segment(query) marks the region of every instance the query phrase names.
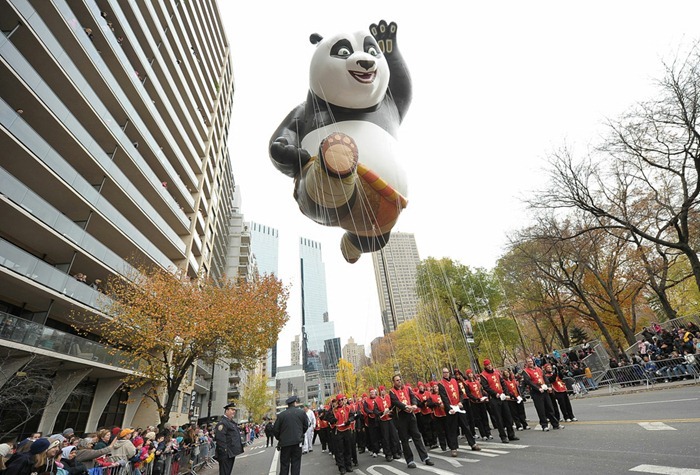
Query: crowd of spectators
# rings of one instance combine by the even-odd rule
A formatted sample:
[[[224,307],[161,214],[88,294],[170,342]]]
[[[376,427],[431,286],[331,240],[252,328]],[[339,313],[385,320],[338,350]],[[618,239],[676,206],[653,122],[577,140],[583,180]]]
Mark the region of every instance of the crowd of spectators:
[[[594,378],[591,370],[584,360],[590,355],[594,353],[594,349],[587,341],[583,344],[566,350],[554,350],[550,353],[539,352],[538,354],[530,354],[536,367],[544,368],[547,364],[551,365],[555,373],[559,375],[566,384],[569,391],[575,395],[578,395],[583,392],[597,389],[597,384]],[[515,373],[519,374],[519,369],[515,368]]]
[[[696,354],[700,349],[700,329],[695,323],[691,321],[678,328],[668,329],[663,328],[658,324],[653,324],[643,329],[634,350],[630,355],[621,352],[617,358],[611,358],[610,368],[618,368],[631,366],[640,379],[645,378],[666,382],[691,378],[698,374],[700,363],[696,358]]]
[[[0,444],[0,475],[30,475],[35,472],[44,475],[97,475],[94,469],[101,473],[106,469],[122,469],[130,475],[160,475],[179,472],[180,464],[196,464],[211,465],[213,452],[213,438],[209,427],[184,426],[179,428],[175,427],[157,432],[155,427],[150,426],[145,429],[135,428],[106,427],[80,437],[70,428],[47,437],[38,432],[18,442],[13,440]]]

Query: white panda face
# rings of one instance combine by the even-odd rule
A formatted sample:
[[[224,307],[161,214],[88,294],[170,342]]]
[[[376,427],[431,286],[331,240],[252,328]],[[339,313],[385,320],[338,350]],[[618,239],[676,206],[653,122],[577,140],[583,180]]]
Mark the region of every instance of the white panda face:
[[[310,87],[312,92],[330,104],[353,109],[365,109],[379,104],[385,96],[390,76],[388,64],[376,41],[368,31],[360,31],[353,34],[341,34],[328,38],[324,38],[317,46],[310,65]]]

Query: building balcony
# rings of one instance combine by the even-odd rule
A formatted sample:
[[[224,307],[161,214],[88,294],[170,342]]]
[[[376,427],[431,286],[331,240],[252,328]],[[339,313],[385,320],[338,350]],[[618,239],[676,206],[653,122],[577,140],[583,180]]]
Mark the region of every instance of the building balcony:
[[[203,379],[207,380],[212,378],[212,368],[211,364],[206,363],[201,360],[198,360],[196,366],[196,371],[197,375],[201,375]],[[207,386],[208,389],[208,383]]]
[[[210,386],[210,382],[208,381],[204,378],[198,375],[197,374],[194,381],[194,385],[195,389],[198,394],[206,394],[209,392]]]
[[[106,305],[108,306],[109,298],[91,287],[29,253],[5,240],[0,238],[0,267],[21,275],[37,284],[42,285],[100,311]]]
[[[113,366],[128,370],[135,370],[137,365],[131,357],[108,346],[27,320],[0,311],[0,346],[4,341],[11,342],[78,358],[95,363]]]

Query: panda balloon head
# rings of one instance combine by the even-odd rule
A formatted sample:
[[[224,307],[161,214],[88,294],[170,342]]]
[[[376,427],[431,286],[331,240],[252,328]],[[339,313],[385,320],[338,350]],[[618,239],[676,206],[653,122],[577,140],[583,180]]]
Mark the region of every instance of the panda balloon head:
[[[351,109],[366,109],[376,106],[384,99],[390,79],[389,65],[375,38],[366,30],[348,34],[339,34],[325,39],[317,34],[311,35],[310,41],[317,46],[310,63],[310,88],[313,93],[330,104]]]
[[[407,182],[397,141],[399,127],[410,105],[412,88],[411,79],[396,42],[397,25],[382,20],[365,31],[339,34],[325,38],[317,34],[311,35],[311,42],[317,46],[310,62],[308,99],[289,112],[272,135],[269,145],[270,158],[277,169],[294,179],[294,198],[305,216],[322,225],[340,227],[346,231],[341,239],[340,249],[347,262],[356,262],[362,254],[381,250],[389,240],[391,231],[407,203]]]

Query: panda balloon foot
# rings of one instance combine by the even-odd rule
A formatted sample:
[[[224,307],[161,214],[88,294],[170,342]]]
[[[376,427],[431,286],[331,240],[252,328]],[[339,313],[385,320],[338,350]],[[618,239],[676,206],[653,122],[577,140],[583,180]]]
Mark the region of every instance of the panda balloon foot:
[[[355,172],[358,161],[358,149],[354,140],[348,135],[341,133],[334,133],[325,138],[320,145],[319,156],[321,159],[321,164],[328,175],[342,179],[350,176]]]
[[[346,261],[351,264],[357,262],[361,256],[362,251],[355,246],[350,238],[349,234],[345,233],[342,238],[340,246],[342,254]]]

